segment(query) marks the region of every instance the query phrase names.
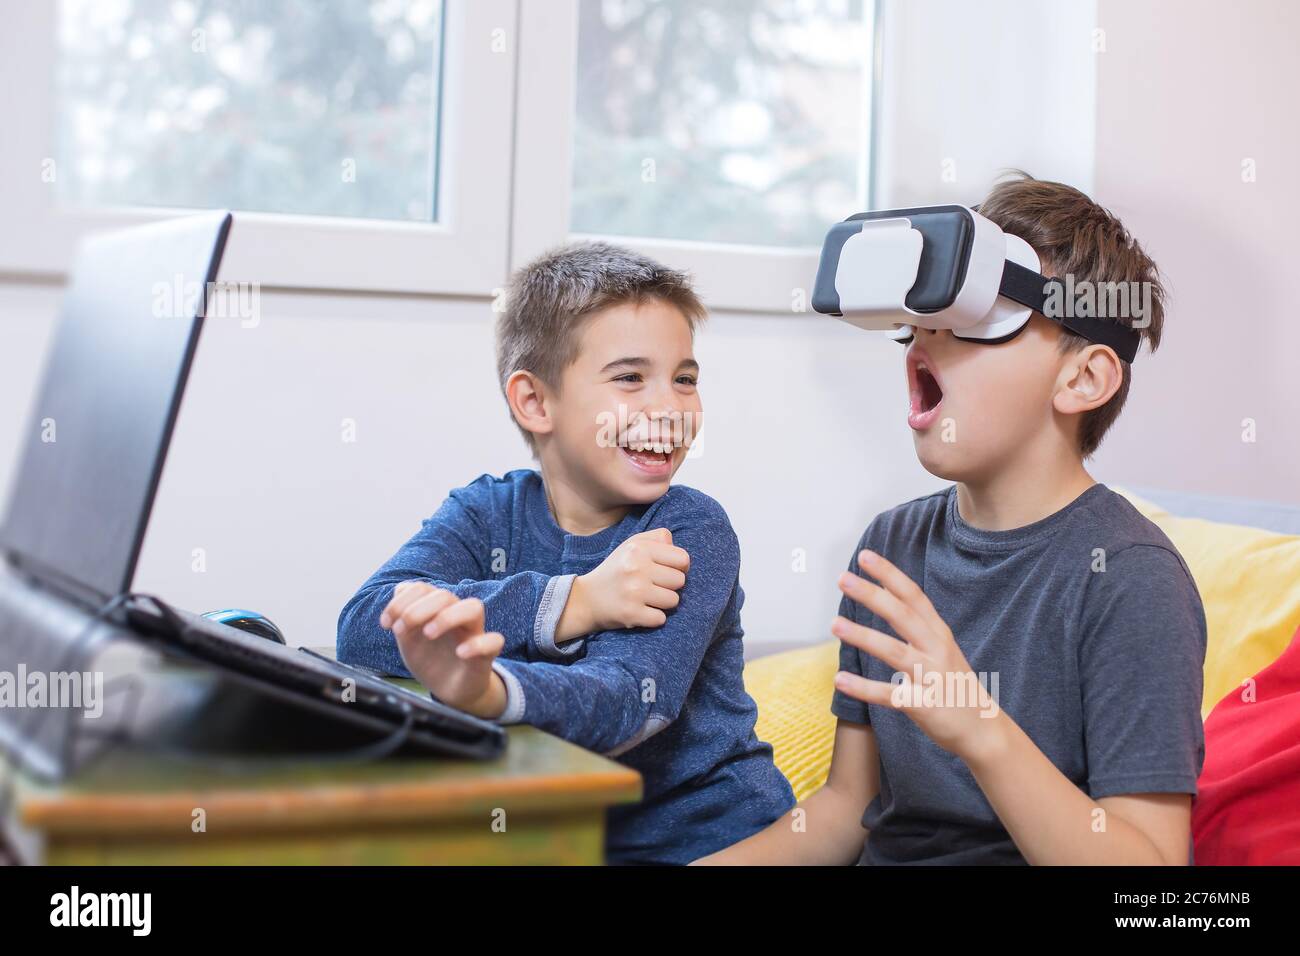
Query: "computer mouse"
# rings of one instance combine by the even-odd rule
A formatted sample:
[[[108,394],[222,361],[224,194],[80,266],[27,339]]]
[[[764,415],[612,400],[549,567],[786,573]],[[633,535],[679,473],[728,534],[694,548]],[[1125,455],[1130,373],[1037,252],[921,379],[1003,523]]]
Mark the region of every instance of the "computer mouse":
[[[227,609],[218,611],[207,612],[203,616],[208,619],[281,644],[286,644],[283,633],[269,618],[257,612],[243,609]]]

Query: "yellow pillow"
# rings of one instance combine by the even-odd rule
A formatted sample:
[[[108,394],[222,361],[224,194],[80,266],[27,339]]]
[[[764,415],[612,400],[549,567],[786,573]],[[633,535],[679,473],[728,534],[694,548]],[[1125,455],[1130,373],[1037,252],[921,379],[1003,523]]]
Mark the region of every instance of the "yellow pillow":
[[[834,675],[838,669],[839,641],[832,639],[807,648],[761,657],[746,664],[744,671],[745,688],[758,705],[757,737],[773,746],[775,763],[789,781],[797,799],[801,800],[821,787],[827,779],[836,720],[830,711]]]
[[[1225,695],[1276,660],[1300,626],[1300,537],[1253,528],[1173,515],[1162,508],[1121,489],[1116,489],[1169,537],[1189,567],[1205,607],[1208,634],[1202,709],[1203,719]]]

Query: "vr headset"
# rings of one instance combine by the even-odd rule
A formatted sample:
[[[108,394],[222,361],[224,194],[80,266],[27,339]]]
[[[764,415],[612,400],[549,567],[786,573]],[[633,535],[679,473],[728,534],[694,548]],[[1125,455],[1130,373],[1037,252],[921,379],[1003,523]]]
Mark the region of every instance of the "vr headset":
[[[1141,337],[1136,330],[1084,314],[1064,305],[1067,284],[1041,275],[1039,258],[1030,245],[969,208],[957,204],[859,213],[832,227],[823,244],[812,300],[816,312],[838,316],[861,329],[889,331],[896,340],[909,341],[914,327],[951,330],[956,338],[993,345],[1015,338],[1035,311],[1091,342],[1111,347],[1123,361],[1133,362]]]

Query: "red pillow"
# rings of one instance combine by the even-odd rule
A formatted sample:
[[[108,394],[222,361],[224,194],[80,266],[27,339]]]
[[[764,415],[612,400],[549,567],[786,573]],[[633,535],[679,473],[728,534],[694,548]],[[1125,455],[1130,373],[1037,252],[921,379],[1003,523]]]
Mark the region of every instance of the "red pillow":
[[[1254,701],[1249,700],[1250,686],[1238,686],[1217,704],[1205,722],[1206,754],[1191,817],[1195,859],[1197,865],[1300,865],[1300,629],[1279,658],[1254,678]]]

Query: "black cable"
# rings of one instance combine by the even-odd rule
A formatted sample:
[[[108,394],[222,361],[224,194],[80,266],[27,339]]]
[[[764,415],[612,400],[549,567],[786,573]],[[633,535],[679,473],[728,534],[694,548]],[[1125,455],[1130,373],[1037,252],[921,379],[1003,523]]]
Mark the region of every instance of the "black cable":
[[[362,764],[385,758],[395,753],[408,741],[415,722],[415,715],[408,712],[405,716],[402,725],[378,740],[362,746],[341,751],[285,757],[259,755],[255,756],[214,756],[168,746],[148,747],[144,752],[157,752],[172,758],[203,766],[245,772],[256,768],[250,767],[250,760],[266,761],[277,766],[298,767],[324,764],[331,765]]]
[[[407,741],[414,726],[415,714],[407,713],[401,726],[377,741],[357,748],[321,754],[307,754],[282,757],[271,755],[238,755],[208,754],[188,749],[155,743],[142,744],[134,741],[132,748],[143,754],[164,756],[177,761],[211,769],[242,773],[265,768],[253,765],[260,760],[276,767],[291,767],[342,764],[363,764],[387,757],[398,751]],[[130,743],[129,738],[116,736],[121,728],[116,727],[105,736],[108,742],[83,763],[83,767],[98,761],[109,752],[114,744]],[[95,732],[82,732],[82,736],[91,738],[101,736]]]

